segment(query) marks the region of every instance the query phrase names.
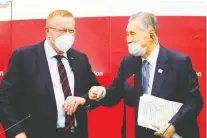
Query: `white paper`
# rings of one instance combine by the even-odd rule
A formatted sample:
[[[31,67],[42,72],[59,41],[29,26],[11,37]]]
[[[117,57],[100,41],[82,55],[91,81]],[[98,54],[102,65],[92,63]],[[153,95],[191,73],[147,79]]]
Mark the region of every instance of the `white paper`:
[[[170,101],[160,98],[151,95],[145,94],[144,95],[140,97],[140,100],[138,114],[138,119],[137,121],[138,125],[149,128],[156,131],[157,129],[151,126],[154,124],[155,125],[166,125],[178,111],[183,104],[181,103]]]

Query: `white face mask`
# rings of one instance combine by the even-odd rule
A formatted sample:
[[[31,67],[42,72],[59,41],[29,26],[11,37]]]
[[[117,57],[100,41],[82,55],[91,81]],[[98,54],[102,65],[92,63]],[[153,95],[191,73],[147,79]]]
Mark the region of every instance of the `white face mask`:
[[[139,42],[135,42],[135,43],[128,44],[128,49],[129,53],[135,56],[144,56],[144,55],[146,52],[146,48],[141,47],[141,44]]]
[[[71,48],[74,42],[74,37],[70,34],[65,34],[63,35],[62,35],[56,38],[57,39],[53,42],[53,39],[52,42],[54,43],[57,49],[65,53],[66,52]]]

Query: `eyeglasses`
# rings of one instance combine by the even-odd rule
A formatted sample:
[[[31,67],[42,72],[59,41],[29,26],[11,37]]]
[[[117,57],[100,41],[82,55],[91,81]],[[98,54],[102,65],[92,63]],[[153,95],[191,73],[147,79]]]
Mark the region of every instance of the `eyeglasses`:
[[[75,29],[69,29],[61,28],[57,28],[49,26],[48,27],[49,29],[53,29],[60,33],[65,33],[70,32],[68,33],[74,34],[75,33]]]

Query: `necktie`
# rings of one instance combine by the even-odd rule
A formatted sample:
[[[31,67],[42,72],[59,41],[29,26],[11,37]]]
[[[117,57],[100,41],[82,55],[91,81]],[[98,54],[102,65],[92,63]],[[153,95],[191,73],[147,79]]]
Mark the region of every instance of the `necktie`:
[[[142,79],[143,89],[143,93],[147,93],[147,87],[148,89],[150,75],[149,68],[149,62],[146,60],[145,59],[142,63]]]
[[[57,64],[60,77],[60,81],[62,86],[62,89],[64,94],[65,100],[68,96],[72,96],[72,95],[69,84],[67,74],[64,66],[61,60],[63,58],[65,58],[61,55],[56,55],[55,57],[57,60],[58,61]],[[67,115],[66,113],[65,127],[65,131],[71,130],[69,131],[74,132],[75,124],[74,114],[70,115]]]

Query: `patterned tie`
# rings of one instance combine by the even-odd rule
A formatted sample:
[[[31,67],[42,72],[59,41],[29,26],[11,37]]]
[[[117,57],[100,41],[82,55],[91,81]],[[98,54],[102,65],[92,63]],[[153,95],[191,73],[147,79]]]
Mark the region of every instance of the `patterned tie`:
[[[64,56],[60,55],[56,55],[55,57],[57,60],[58,61],[57,64],[60,77],[60,80],[62,87],[65,99],[69,96],[73,96],[72,95],[69,84],[67,74],[64,66],[61,60]],[[69,131],[74,132],[75,124],[74,114],[70,115],[64,114],[66,115],[65,126],[65,131],[71,130]]]
[[[150,75],[149,68],[149,62],[146,60],[144,60],[142,64],[142,77],[143,91],[145,93],[147,93],[147,87],[148,89]]]

